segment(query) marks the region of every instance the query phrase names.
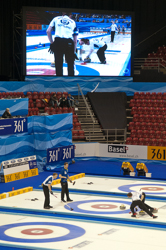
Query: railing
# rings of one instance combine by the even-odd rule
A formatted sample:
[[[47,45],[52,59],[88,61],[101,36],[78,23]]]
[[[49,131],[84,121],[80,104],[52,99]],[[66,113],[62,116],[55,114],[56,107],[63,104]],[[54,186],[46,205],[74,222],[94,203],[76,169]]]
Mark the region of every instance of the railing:
[[[109,142],[116,143],[125,143],[126,139],[127,130],[126,128],[124,129],[120,129],[114,128],[116,129],[101,129],[101,130],[103,133],[103,141],[107,143]],[[97,139],[99,136],[101,139],[101,136],[94,135],[90,130],[88,135],[86,135],[86,140],[89,141],[89,142],[93,140],[93,142],[95,137]]]
[[[134,70],[149,69],[157,69],[159,73],[161,70],[162,69],[166,69],[166,61],[164,59],[155,57],[150,57],[152,58],[135,58],[134,61]]]
[[[84,95],[79,85],[80,84],[77,84],[78,88],[78,100],[79,102],[80,92],[81,94],[81,95],[85,104],[86,108],[86,117],[87,119],[87,114],[88,112],[92,120],[93,124],[93,134],[94,132],[94,126],[95,120],[91,111],[86,100]]]

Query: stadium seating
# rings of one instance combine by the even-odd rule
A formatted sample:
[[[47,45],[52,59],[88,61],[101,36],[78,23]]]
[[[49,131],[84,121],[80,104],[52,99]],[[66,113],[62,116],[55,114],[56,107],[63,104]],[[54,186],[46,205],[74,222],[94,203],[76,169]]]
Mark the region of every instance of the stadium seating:
[[[144,68],[158,68],[160,62],[160,65],[165,67],[166,65],[166,47],[164,44],[162,47],[158,47],[157,51],[152,53],[149,53],[146,59],[145,60],[143,67]],[[158,94],[157,98],[160,98]]]
[[[126,142],[126,144],[131,145],[132,145],[132,138],[131,137],[127,137]]]
[[[157,92],[159,93],[154,92],[150,93],[151,92],[143,93],[145,92],[138,93],[140,92],[135,92],[133,97],[134,98],[130,100],[129,106],[131,109],[131,114],[133,118],[131,122],[129,122],[128,131],[130,131],[130,139],[127,138],[126,141],[127,144],[142,145],[157,145],[165,145],[163,140],[166,139],[166,128],[165,124],[166,120],[166,93]]]
[[[78,133],[78,139],[80,140],[84,140],[85,139],[85,135],[83,130],[79,130]]]
[[[77,130],[73,130],[72,133],[72,139],[74,140],[78,140],[78,131]]]

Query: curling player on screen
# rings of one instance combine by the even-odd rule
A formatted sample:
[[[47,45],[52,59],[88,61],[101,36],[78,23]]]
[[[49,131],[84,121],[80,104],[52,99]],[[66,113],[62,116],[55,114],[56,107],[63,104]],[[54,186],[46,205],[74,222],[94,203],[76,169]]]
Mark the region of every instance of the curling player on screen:
[[[63,11],[62,16],[58,16],[56,17],[51,21],[47,30],[47,35],[50,42],[50,47],[49,51],[50,53],[54,53],[56,74],[58,76],[62,76],[63,74],[63,57],[65,54],[65,59],[67,63],[68,71],[68,75],[70,76],[74,76],[74,67],[75,53],[77,41],[77,37],[78,33],[75,21],[71,19],[71,13],[64,12]],[[53,28],[55,28],[55,38],[53,42],[52,35],[51,31],[52,32]]]
[[[105,52],[107,48],[107,44],[103,41],[103,38],[97,38],[91,39],[83,38],[79,40],[80,50],[80,60],[82,60],[82,47],[84,44],[89,46],[90,48],[89,52],[88,53],[88,54],[84,60],[84,62],[88,63],[91,62],[91,58],[90,57],[94,50],[95,49],[97,49],[97,52],[96,52],[101,64],[106,64],[106,61]]]

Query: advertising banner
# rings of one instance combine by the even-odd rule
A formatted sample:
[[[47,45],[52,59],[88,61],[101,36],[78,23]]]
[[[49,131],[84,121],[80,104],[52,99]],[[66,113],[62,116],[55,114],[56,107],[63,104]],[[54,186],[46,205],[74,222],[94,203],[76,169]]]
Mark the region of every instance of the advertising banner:
[[[14,134],[23,133],[27,132],[27,118],[13,118],[11,119],[1,119],[0,122],[0,135],[7,135]]]
[[[76,143],[75,146],[75,157],[96,157],[94,156],[98,157],[99,155],[99,143]]]
[[[75,157],[97,157],[116,158],[120,158],[125,159],[123,158],[130,159],[147,159],[147,146],[131,145],[109,144],[91,143],[76,143],[75,146],[76,146],[75,153]]]
[[[148,147],[147,159],[149,160],[153,160],[166,161],[166,147],[152,146],[148,146],[147,149]]]
[[[32,169],[24,171],[11,174],[5,175],[4,174],[4,179],[5,183],[15,181],[26,178],[31,177],[38,175],[38,168],[33,168],[35,169]]]
[[[118,145],[112,144],[99,144],[99,156],[102,157],[120,158],[141,159],[147,159],[147,146],[131,145],[124,145],[116,144]]]
[[[62,161],[66,161],[71,160],[73,159],[75,154],[74,155],[75,148],[74,148],[75,146],[74,145],[70,145],[70,146],[59,147],[50,149],[47,149],[47,164],[52,164]]]

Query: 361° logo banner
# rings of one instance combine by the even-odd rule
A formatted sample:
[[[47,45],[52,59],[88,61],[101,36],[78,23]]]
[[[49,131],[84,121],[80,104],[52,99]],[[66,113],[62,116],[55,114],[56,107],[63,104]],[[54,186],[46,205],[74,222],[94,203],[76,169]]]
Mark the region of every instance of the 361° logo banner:
[[[74,145],[69,145],[71,146],[60,147],[49,149],[47,149],[47,164],[52,164],[56,162],[65,161],[66,161],[70,160],[74,158],[75,152],[74,154],[75,150]]]

